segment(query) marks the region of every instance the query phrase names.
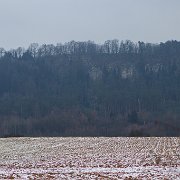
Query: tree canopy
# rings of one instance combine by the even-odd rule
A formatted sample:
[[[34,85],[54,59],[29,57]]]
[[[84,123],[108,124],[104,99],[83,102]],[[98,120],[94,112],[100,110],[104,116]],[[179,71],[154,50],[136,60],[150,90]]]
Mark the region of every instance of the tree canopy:
[[[180,42],[176,41],[168,41],[164,43],[154,44],[141,42],[135,43],[129,40],[123,41],[116,40],[107,40],[104,44],[97,44],[91,41],[83,42],[77,42],[73,41],[63,44],[51,45],[39,45],[36,43],[31,44],[28,49],[21,47],[7,51],[3,48],[0,48],[0,137],[11,136],[126,136],[130,135],[157,136],[180,136],[180,126]]]

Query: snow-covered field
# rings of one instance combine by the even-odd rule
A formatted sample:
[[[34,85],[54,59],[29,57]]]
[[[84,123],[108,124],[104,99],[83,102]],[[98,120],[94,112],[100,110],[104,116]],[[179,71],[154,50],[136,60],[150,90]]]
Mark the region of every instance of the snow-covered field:
[[[145,138],[130,138],[126,137],[114,138],[107,138],[101,137],[99,138],[12,138],[0,139],[0,179],[69,179],[125,179],[129,180],[134,179],[180,179],[180,138],[157,138],[153,137]]]

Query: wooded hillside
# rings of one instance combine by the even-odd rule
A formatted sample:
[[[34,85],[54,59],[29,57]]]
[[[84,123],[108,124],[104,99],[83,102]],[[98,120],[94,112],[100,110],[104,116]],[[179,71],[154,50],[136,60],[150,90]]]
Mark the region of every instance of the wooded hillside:
[[[126,41],[110,40],[101,45],[90,41],[86,42],[77,42],[73,41],[64,44],[50,45],[39,45],[35,43],[30,45],[28,49],[20,48],[14,50],[6,51],[0,47],[0,137],[13,136],[180,136],[180,42],[176,41],[167,41],[166,43],[154,44],[146,43],[142,42],[134,43],[128,40]]]

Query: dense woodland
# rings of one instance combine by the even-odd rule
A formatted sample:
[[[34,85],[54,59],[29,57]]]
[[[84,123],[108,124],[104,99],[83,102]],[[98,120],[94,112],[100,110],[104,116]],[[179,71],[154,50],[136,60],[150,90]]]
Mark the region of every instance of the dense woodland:
[[[64,44],[50,45],[39,45],[35,43],[31,44],[28,49],[19,48],[8,51],[0,47],[0,137],[19,136],[180,136],[180,42],[176,41],[168,41],[164,43],[155,44],[140,42],[136,43],[128,41],[109,40],[100,45],[90,41],[84,42],[78,42],[72,41]]]

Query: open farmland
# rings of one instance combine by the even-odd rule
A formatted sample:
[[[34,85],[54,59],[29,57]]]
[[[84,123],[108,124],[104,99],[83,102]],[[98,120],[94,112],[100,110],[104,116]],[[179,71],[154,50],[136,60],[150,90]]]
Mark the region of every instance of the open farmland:
[[[180,179],[180,138],[160,138],[156,137],[140,138],[129,138],[125,137],[113,138],[105,138],[101,137],[99,138],[12,138],[0,139],[0,179],[55,179],[137,179]]]

